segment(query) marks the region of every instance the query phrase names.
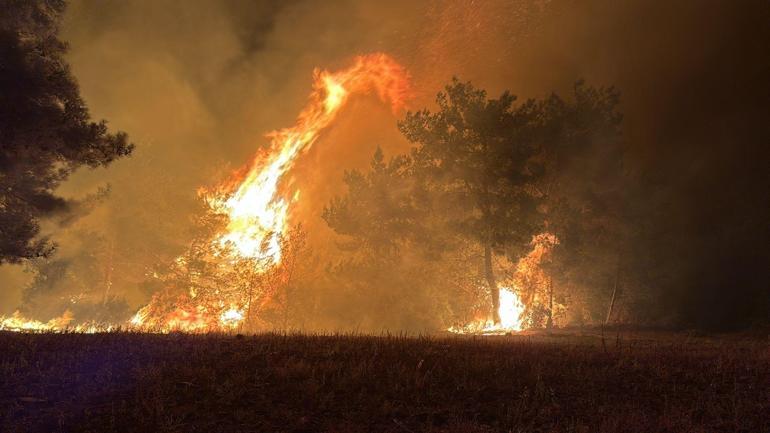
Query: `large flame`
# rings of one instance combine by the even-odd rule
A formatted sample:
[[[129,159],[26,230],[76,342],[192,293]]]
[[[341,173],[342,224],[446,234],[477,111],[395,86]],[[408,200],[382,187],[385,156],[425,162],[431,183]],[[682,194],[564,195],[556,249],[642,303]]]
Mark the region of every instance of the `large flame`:
[[[239,256],[254,258],[267,258],[272,264],[281,260],[279,236],[286,231],[289,206],[298,196],[298,190],[290,195],[280,194],[281,179],[293,166],[298,155],[308,150],[318,138],[322,130],[329,126],[352,94],[375,91],[383,101],[389,102],[395,111],[403,105],[407,87],[406,74],[401,66],[384,53],[357,57],[352,67],[334,73],[316,70],[313,88],[307,105],[300,114],[294,126],[269,133],[271,140],[270,146],[258,154],[245,175],[240,175],[205,196],[215,213],[226,215],[228,220],[227,229],[216,241],[222,245],[231,245]]]
[[[298,157],[315,143],[323,130],[332,123],[351,95],[374,91],[384,102],[390,103],[394,112],[402,107],[407,96],[408,81],[406,71],[389,56],[379,53],[357,57],[351,67],[335,72],[315,70],[313,88],[306,106],[300,113],[294,126],[269,133],[270,144],[256,155],[251,164],[214,189],[201,191],[213,213],[226,217],[226,229],[214,237],[213,244],[230,254],[232,259],[252,259],[259,272],[263,272],[280,263],[282,258],[281,238],[287,232],[290,205],[299,198],[299,191],[286,191],[282,181],[294,165]],[[137,313],[130,322],[133,327],[166,330],[196,331],[235,328],[244,320],[253,300],[245,295],[238,299],[221,299],[213,305],[189,304],[161,317],[153,317],[153,301]]]

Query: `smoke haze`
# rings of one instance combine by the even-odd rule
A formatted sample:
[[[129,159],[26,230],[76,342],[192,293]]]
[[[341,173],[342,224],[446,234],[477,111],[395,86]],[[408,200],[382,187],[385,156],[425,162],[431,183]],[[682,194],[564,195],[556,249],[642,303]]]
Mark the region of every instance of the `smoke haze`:
[[[332,70],[345,66],[354,55],[378,51],[389,53],[410,71],[413,89],[412,110],[433,106],[434,96],[454,75],[496,95],[507,89],[521,98],[542,97],[553,91],[566,94],[579,78],[598,86],[616,86],[621,94],[627,170],[639,182],[630,192],[641,217],[658,235],[641,237],[636,252],[673,271],[651,291],[663,311],[680,316],[684,322],[725,328],[768,310],[770,187],[768,162],[770,137],[770,60],[766,46],[770,36],[770,3],[758,1],[613,2],[471,1],[286,1],[72,1],[65,17],[62,38],[70,44],[69,62],[93,117],[109,119],[111,128],[127,131],[138,146],[133,156],[103,169],[80,171],[61,187],[60,195],[79,199],[109,184],[111,193],[94,211],[65,227],[47,227],[59,245],[57,258],[76,261],[83,252],[83,232],[101,232],[122,248],[136,251],[124,269],[141,273],[146,263],[173,257],[186,246],[197,207],[196,189],[222,181],[230,171],[248,162],[256,149],[267,143],[264,133],[292,124],[309,91],[314,67]],[[324,204],[341,191],[343,170],[366,167],[377,145],[388,155],[408,151],[409,145],[396,128],[397,115],[373,97],[356,98],[335,123],[299,162],[292,176],[303,197],[291,218],[306,225],[315,246],[332,244],[332,233],[319,217]],[[17,267],[1,267],[0,315],[12,312],[19,304],[27,276]],[[150,295],[138,284],[144,275],[135,275],[116,288],[136,308]]]

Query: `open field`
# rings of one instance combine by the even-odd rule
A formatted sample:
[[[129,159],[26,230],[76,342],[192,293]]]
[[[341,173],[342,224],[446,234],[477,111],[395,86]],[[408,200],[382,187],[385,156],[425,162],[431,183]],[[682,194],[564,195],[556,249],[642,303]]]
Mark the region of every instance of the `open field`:
[[[402,337],[283,335],[239,336],[210,335],[94,334],[23,334],[3,332],[0,336],[0,432],[130,432],[314,432],[494,432],[770,432],[770,349],[766,335],[752,338],[726,337],[715,338],[670,334],[611,335],[604,341],[592,334],[525,335],[471,338],[453,337],[410,338]]]

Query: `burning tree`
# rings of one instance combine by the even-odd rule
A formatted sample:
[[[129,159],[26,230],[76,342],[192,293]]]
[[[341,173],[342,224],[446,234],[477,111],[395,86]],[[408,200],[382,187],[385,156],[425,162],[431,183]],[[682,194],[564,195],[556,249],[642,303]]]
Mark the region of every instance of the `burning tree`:
[[[485,92],[455,80],[437,97],[438,111],[409,113],[399,127],[406,137],[416,145],[410,155],[396,156],[386,163],[380,152],[376,153],[369,173],[347,172],[348,194],[331,202],[323,215],[331,228],[354,241],[354,246],[382,262],[388,256],[392,274],[403,274],[405,260],[420,267],[443,285],[444,290],[457,294],[472,311],[476,303],[465,296],[485,297],[473,291],[481,286],[473,274],[482,276],[491,298],[491,322],[477,317],[454,329],[460,332],[500,332],[528,327],[548,327],[565,317],[570,302],[580,306],[603,289],[597,284],[587,285],[594,275],[607,274],[606,258],[596,255],[597,251],[618,251],[604,247],[616,232],[617,193],[623,188],[619,178],[619,115],[615,110],[618,98],[613,89],[597,89],[577,83],[573,99],[564,100],[556,95],[520,104],[507,92],[497,99],[487,99]],[[414,252],[440,251],[430,261]],[[471,290],[454,290],[456,285],[471,286]],[[453,283],[441,279],[453,274]],[[442,304],[440,296],[433,301]]]
[[[400,65],[383,53],[357,57],[352,67],[334,73],[316,70],[313,89],[307,105],[301,112],[294,126],[269,133],[270,144],[259,151],[252,163],[215,188],[203,189],[199,192],[208,206],[203,225],[211,233],[193,242],[187,254],[180,256],[167,274],[164,286],[171,287],[155,295],[150,304],[140,310],[131,321],[134,326],[146,328],[200,330],[231,328],[245,324],[255,328],[256,315],[279,287],[284,285],[293,273],[296,260],[287,260],[286,252],[301,250],[286,244],[303,244],[304,240],[289,231],[290,207],[299,197],[299,190],[291,191],[284,177],[293,167],[297,159],[317,141],[322,131],[331,124],[352,94],[373,91],[396,110],[403,105],[407,89],[407,75]]]
[[[191,244],[187,251],[163,269],[153,273],[153,286],[159,287],[150,303],[139,311],[132,320],[132,325],[146,329],[163,331],[180,330],[184,331],[245,330],[253,331],[267,328],[269,324],[261,317],[261,313],[272,303],[279,303],[281,309],[288,309],[288,292],[300,265],[299,259],[305,251],[305,232],[298,226],[274,238],[283,255],[281,262],[274,262],[274,258],[267,254],[272,245],[265,242],[260,249],[265,253],[254,257],[244,257],[233,254],[232,246],[211,241],[211,236],[198,236]],[[223,223],[222,218],[214,218],[209,214],[201,219],[209,223],[213,220]]]
[[[105,121],[93,122],[64,56],[68,46],[58,38],[59,25],[65,8],[65,1],[49,0],[37,2],[4,2],[0,20],[0,93],[2,100],[0,107],[0,263],[17,263],[22,260],[49,255],[55,246],[44,238],[40,238],[40,218],[67,215],[72,209],[72,202],[54,194],[55,189],[81,166],[95,167],[106,166],[115,160],[129,155],[134,150],[125,133],[109,133]]]
[[[508,254],[516,258],[524,252],[533,235],[541,228],[542,220],[537,209],[539,200],[529,187],[537,176],[531,162],[537,151],[535,131],[540,127],[537,106],[532,102],[514,106],[515,97],[506,91],[497,99],[487,99],[485,91],[474,88],[470,83],[462,83],[455,79],[436,99],[440,111],[433,113],[426,110],[409,113],[399,127],[408,140],[418,145],[414,151],[415,173],[438,198],[439,211],[446,216],[446,222],[451,228],[481,246],[483,250],[484,275],[491,295],[493,323],[500,323],[499,308],[499,289],[493,263],[495,254]]]

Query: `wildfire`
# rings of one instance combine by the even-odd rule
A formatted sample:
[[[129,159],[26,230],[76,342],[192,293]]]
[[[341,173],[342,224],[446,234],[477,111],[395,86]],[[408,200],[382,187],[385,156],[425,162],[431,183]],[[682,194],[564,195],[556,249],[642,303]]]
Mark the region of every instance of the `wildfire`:
[[[480,319],[460,327],[454,326],[447,329],[451,332],[463,334],[497,334],[520,331],[526,327],[532,328],[548,327],[548,317],[542,314],[538,316],[534,314],[533,307],[540,307],[540,311],[550,311],[552,321],[556,314],[563,313],[564,306],[553,301],[552,282],[542,266],[548,260],[554,246],[559,244],[559,239],[549,231],[534,235],[530,244],[532,248],[529,253],[519,259],[513,267],[513,273],[511,281],[515,289],[500,287],[499,310],[500,324],[494,324],[492,320]]]
[[[389,102],[395,111],[403,105],[407,89],[406,74],[402,67],[384,53],[357,57],[352,67],[334,73],[316,70],[313,88],[307,105],[300,114],[295,126],[271,132],[267,135],[271,140],[269,147],[257,155],[244,176],[237,176],[206,195],[207,201],[215,213],[226,215],[228,220],[227,230],[215,240],[221,245],[230,245],[242,257],[267,258],[269,263],[275,263],[281,260],[279,236],[286,231],[289,206],[295,200],[280,193],[280,183],[283,177],[293,166],[298,156],[309,149],[318,138],[322,130],[329,126],[352,94],[375,91],[383,101]],[[298,197],[297,190],[291,196]]]
[[[461,327],[454,326],[447,329],[451,332],[461,334],[480,334],[487,335],[504,334],[510,332],[517,332],[523,330],[523,323],[525,307],[514,290],[503,287],[500,290],[500,302],[498,311],[500,318],[500,323],[496,324],[491,320],[478,320]]]
[[[291,205],[299,199],[299,190],[288,191],[289,186],[282,182],[300,156],[313,146],[324,129],[330,126],[351,95],[374,92],[395,111],[402,107],[407,96],[408,84],[406,71],[389,56],[380,53],[356,57],[352,67],[335,72],[315,69],[311,94],[293,126],[268,133],[269,145],[259,151],[250,164],[216,187],[199,191],[213,214],[224,217],[227,225],[207,243],[222,263],[222,269],[248,263],[251,273],[264,275],[277,268],[283,259],[282,240],[288,230]],[[157,293],[148,304],[141,308],[128,323],[128,328],[164,332],[174,331],[197,332],[237,329],[270,299],[269,293],[253,293],[253,287],[212,288],[194,281],[182,294]],[[546,277],[539,265],[558,241],[552,234],[544,233],[533,238],[533,250],[516,264],[516,288],[500,287],[499,310],[500,323],[480,319],[461,327],[451,327],[448,331],[463,334],[500,334],[523,330],[528,306],[543,302],[542,288],[546,286]],[[113,327],[90,324],[71,326],[72,318],[68,311],[61,317],[45,322],[25,319],[17,312],[11,317],[0,316],[0,330],[25,331],[64,331],[89,332],[110,331]],[[190,264],[183,256],[174,261],[180,270]],[[553,309],[552,293],[549,307]]]
[[[237,327],[244,318],[244,313],[234,307],[221,314],[220,318],[220,322],[225,326],[233,327]]]
[[[6,317],[0,316],[0,330],[23,331],[41,331],[62,330],[69,324],[72,319],[71,313],[65,312],[61,317],[52,319],[47,322],[43,322],[35,320],[24,318],[19,311],[15,311],[12,316]]]
[[[380,53],[357,57],[351,67],[335,72],[315,70],[313,88],[306,106],[300,113],[294,126],[268,133],[270,144],[256,155],[251,164],[214,189],[201,191],[213,213],[226,217],[226,229],[213,238],[212,244],[231,255],[230,260],[253,259],[258,272],[265,272],[282,261],[281,238],[287,231],[290,206],[299,198],[299,191],[287,192],[281,182],[294,165],[298,157],[309,149],[318,139],[322,131],[332,123],[351,95],[374,92],[395,111],[402,107],[407,96],[408,81],[406,71],[389,56]],[[235,328],[244,320],[252,299],[243,293],[238,299],[220,300],[215,306],[198,304],[191,308],[180,308],[162,317],[153,317],[152,302],[140,310],[130,322],[133,327],[191,331]]]
[[[10,317],[0,316],[0,331],[27,332],[71,332],[86,333],[109,332],[117,328],[113,327],[115,326],[95,323],[85,323],[72,325],[73,317],[71,313],[67,311],[61,316],[45,322],[40,321],[23,317],[19,311],[15,311]]]
[[[524,311],[524,306],[517,295],[514,291],[503,287],[500,291],[500,306],[499,310],[500,322],[499,327],[504,330],[521,331],[522,329],[522,315]]]

